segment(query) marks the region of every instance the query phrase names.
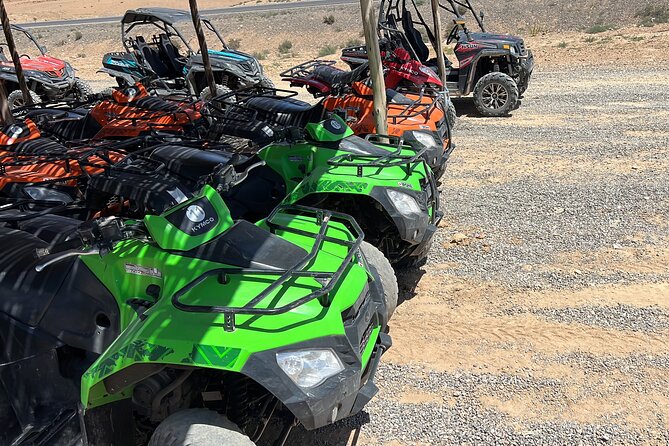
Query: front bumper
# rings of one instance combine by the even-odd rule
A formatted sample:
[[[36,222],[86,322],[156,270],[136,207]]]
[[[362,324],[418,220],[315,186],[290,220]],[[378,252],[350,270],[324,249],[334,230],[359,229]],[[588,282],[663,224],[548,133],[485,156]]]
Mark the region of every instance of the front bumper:
[[[532,51],[528,49],[527,55],[520,59],[519,76],[518,83],[523,83],[527,86],[529,83],[535,64],[534,57]]]
[[[381,356],[392,344],[390,336],[382,332],[385,308],[384,303],[377,298],[372,297],[365,300],[354,317],[344,321],[346,335],[341,335],[318,338],[298,344],[291,345],[284,349],[271,350],[257,353],[250,357],[241,372],[256,381],[280,400],[306,429],[314,429],[328,425],[359,412],[378,391],[374,378]],[[344,366],[344,370],[314,388],[302,389],[289,379],[277,365],[276,354],[284,350],[314,349],[315,348],[328,348],[333,350],[339,357]],[[373,342],[373,352],[363,367],[362,363],[363,353]],[[378,333],[374,340],[369,333]]]

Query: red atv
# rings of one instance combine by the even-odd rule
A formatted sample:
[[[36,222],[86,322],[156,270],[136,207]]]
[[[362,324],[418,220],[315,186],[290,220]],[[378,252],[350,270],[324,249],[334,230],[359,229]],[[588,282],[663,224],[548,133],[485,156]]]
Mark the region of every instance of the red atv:
[[[75,71],[69,63],[46,54],[46,48],[38,43],[32,34],[28,30],[15,25],[11,25],[17,48],[21,51],[20,60],[33,103],[49,101],[71,100],[84,101],[94,93],[89,84],[75,76]],[[7,43],[3,36],[0,40],[0,80],[4,80],[8,95],[7,100],[11,110],[25,105]],[[0,26],[0,35],[4,35]]]

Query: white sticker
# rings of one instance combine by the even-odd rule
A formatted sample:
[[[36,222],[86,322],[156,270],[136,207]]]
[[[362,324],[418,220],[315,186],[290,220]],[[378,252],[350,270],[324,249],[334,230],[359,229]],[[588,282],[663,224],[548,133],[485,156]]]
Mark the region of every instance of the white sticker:
[[[146,267],[138,265],[126,263],[125,268],[126,273],[157,278],[162,278],[162,272],[156,268]]]

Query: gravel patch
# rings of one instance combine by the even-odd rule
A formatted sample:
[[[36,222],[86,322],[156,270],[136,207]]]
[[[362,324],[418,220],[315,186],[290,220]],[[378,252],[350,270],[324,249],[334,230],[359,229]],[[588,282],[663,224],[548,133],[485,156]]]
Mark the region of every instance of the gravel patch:
[[[669,315],[657,306],[645,307],[638,307],[619,304],[615,306],[586,306],[571,308],[538,308],[530,309],[531,313],[545,317],[546,319],[562,323],[578,323],[612,329],[652,333],[669,328]]]
[[[519,427],[516,420],[501,412],[482,407],[479,398],[493,394],[501,399],[510,398],[524,392],[541,390],[547,394],[546,398],[563,399],[560,384],[554,380],[536,379],[529,376],[500,374],[443,373],[426,370],[419,367],[383,363],[379,369],[378,378],[383,391],[366,407],[364,412],[334,425],[311,433],[297,429],[292,438],[298,445],[302,441],[313,441],[315,445],[344,445],[341,438],[347,438],[346,434],[359,428],[366,437],[375,439],[380,444],[394,440],[406,445],[427,443],[437,445],[476,444],[505,445],[603,445],[610,444],[631,445],[660,442],[669,439],[669,431],[660,427],[654,430],[640,430],[614,423],[591,424],[553,421],[530,421]],[[407,385],[420,391],[443,396],[444,403],[404,403],[397,400],[397,396],[407,389]]]
[[[669,272],[599,271],[581,274],[547,268],[559,253],[578,251],[586,253],[604,249],[640,248],[646,246],[666,246],[668,228],[641,216],[669,215],[669,170],[666,165],[669,149],[666,144],[666,120],[657,118],[657,113],[669,113],[669,96],[660,83],[669,73],[661,70],[643,72],[642,76],[658,80],[637,86],[617,85],[615,89],[608,86],[620,74],[605,70],[571,72],[569,84],[599,80],[605,85],[589,88],[587,94],[578,94],[558,86],[565,85],[567,73],[540,73],[524,104],[511,119],[488,120],[465,118],[460,120],[455,138],[459,146],[452,158],[442,189],[442,205],[449,228],[438,232],[429,262],[457,264],[449,273],[464,277],[496,281],[514,288],[533,290],[669,280]],[[540,157],[549,173],[554,160],[566,165],[607,166],[612,159],[622,166],[629,166],[629,172],[604,169],[591,175],[570,175],[569,169],[556,171],[555,175],[525,175],[502,165],[482,165],[473,169],[465,160],[476,159],[478,153],[506,147],[511,140],[520,160],[525,154]],[[527,121],[539,115],[549,118],[553,116],[570,116],[566,126],[535,125]],[[469,239],[467,243],[451,243],[454,233],[463,232]],[[632,137],[626,132],[657,132],[658,137]],[[503,180],[506,170],[514,174],[507,181]],[[475,138],[477,144],[468,144],[467,138]],[[625,113],[634,114],[634,119],[625,119]],[[644,169],[632,168],[643,161]],[[488,141],[484,148],[478,143]],[[476,233],[486,234],[478,239]],[[521,120],[514,124],[516,116]]]

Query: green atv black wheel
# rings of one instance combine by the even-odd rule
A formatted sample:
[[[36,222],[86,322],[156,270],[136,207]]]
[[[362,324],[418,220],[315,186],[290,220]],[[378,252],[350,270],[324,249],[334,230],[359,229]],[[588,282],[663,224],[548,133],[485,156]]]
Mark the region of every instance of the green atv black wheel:
[[[211,410],[205,409],[188,409],[174,413],[161,422],[151,437],[148,446],[254,446],[253,442],[233,423],[225,417]]]
[[[366,261],[374,281],[371,285],[376,293],[382,295],[387,309],[388,319],[389,321],[397,306],[399,292],[397,279],[393,269],[389,261],[383,253],[377,248],[367,242],[362,242],[360,249]]]
[[[519,98],[519,93],[517,84],[511,77],[503,73],[497,72],[487,74],[479,79],[474,90],[474,103],[480,114],[484,116],[495,117],[507,116],[510,112],[514,110]]]

